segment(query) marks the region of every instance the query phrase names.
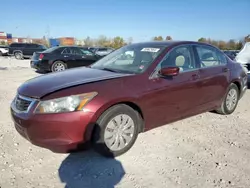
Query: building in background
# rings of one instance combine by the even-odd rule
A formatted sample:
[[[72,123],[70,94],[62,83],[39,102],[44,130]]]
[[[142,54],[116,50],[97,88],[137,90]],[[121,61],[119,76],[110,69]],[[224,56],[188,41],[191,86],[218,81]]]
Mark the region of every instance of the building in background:
[[[60,45],[64,45],[63,46],[65,45],[70,46],[75,45],[75,39],[72,37],[62,37],[57,39],[61,40],[60,41]]]
[[[58,39],[50,38],[49,41],[49,46],[51,47],[60,46],[60,40]]]

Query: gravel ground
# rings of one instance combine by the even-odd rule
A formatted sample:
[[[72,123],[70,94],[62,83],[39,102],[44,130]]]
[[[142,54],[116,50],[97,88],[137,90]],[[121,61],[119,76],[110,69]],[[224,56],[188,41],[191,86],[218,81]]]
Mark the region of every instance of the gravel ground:
[[[207,113],[152,130],[139,136],[136,143],[129,152],[115,159],[107,159],[103,158],[91,151],[75,154],[56,154],[49,151],[32,145],[21,137],[15,130],[10,117],[9,108],[10,103],[14,96],[17,88],[24,81],[38,75],[35,71],[29,68],[29,61],[25,60],[19,61],[14,59],[0,58],[0,78],[1,82],[0,93],[0,125],[1,129],[0,134],[0,188],[29,188],[33,187],[40,188],[54,187],[58,188],[62,187],[75,188],[92,188],[113,187],[130,188],[134,187],[139,188],[195,188],[193,187],[202,188],[219,187],[250,188],[250,117],[250,89],[239,103],[237,110],[231,116],[222,116],[211,113]]]

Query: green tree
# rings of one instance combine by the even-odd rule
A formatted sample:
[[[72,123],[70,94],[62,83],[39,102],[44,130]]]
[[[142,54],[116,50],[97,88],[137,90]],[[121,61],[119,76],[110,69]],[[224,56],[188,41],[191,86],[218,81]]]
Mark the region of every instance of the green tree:
[[[232,39],[228,41],[228,43],[227,48],[231,50],[237,49],[236,48],[236,44],[234,40]]]
[[[6,42],[4,41],[0,41],[1,46],[2,45],[6,45]]]
[[[99,38],[97,40],[97,45],[106,47],[109,46],[110,42],[109,42],[107,37],[103,35],[99,36]]]
[[[206,43],[207,39],[206,41],[206,38],[201,37],[203,38],[198,39],[198,42],[201,42]]]
[[[112,42],[112,45],[111,46],[116,49],[121,47],[125,45],[125,43],[123,38],[119,36],[118,36],[114,38]]]
[[[93,46],[94,45],[94,41],[88,36],[85,40],[84,38],[84,45],[87,46]]]
[[[226,42],[221,40],[218,42],[218,48],[222,50],[225,50],[226,48]]]
[[[213,41],[212,39],[210,44],[217,47],[219,46],[218,41],[214,40]]]
[[[236,45],[236,50],[241,50],[243,46],[243,45],[242,41],[239,41]]]
[[[167,40],[173,40],[171,36],[167,36],[166,39]]]
[[[163,37],[161,36],[156,36],[152,39],[155,41],[163,41]]]

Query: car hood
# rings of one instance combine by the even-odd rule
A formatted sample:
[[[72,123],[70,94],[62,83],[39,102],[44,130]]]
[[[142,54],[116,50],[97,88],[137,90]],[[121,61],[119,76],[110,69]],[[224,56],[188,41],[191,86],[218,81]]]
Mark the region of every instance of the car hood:
[[[21,85],[18,89],[18,94],[28,97],[39,98],[56,91],[70,87],[88,83],[117,78],[123,77],[131,75],[132,74],[125,74],[117,73],[101,70],[83,67],[81,68],[75,68],[60,72],[54,73],[50,73],[46,75],[39,76],[35,78],[28,80]]]

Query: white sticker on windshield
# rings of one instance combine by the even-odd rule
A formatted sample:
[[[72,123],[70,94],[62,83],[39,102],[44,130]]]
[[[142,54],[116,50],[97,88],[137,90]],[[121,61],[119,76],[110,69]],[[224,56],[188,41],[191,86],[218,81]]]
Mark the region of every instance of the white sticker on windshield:
[[[144,48],[140,51],[149,52],[157,52],[161,49],[157,48]]]

